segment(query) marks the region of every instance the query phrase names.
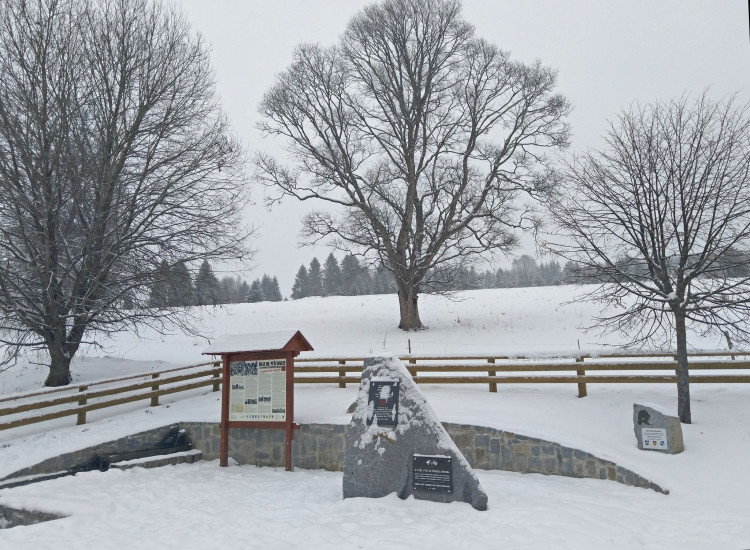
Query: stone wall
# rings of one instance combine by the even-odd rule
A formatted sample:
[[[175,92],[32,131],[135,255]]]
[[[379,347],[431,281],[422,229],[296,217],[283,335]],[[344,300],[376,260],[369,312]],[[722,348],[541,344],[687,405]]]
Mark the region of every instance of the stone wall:
[[[344,460],[346,425],[304,424],[295,432],[292,451],[294,467],[308,469],[321,469],[341,472]],[[241,464],[253,464],[258,466],[285,467],[285,443],[284,430],[273,430],[238,428],[230,430],[228,455]],[[217,423],[182,423],[180,428],[185,429],[194,447],[201,450],[205,460],[219,459],[220,450],[220,429]]]
[[[668,495],[668,490],[611,461],[599,458],[590,453],[556,443],[490,428],[476,426],[453,424],[444,424],[449,434],[469,462],[474,468],[491,470],[495,469],[526,473],[534,473],[581,478],[589,478],[615,481],[627,485],[651,489]]]
[[[54,457],[13,473],[3,479],[10,479],[24,476],[54,473],[74,469],[89,463],[99,456],[105,456],[143,449],[156,447],[166,437],[173,426],[166,426],[160,428],[130,435],[119,439]]]
[[[446,430],[473,468],[490,470],[494,469],[527,473],[610,480],[627,485],[651,489],[668,495],[667,490],[628,469],[589,453],[552,442],[485,427],[444,423]],[[293,463],[296,468],[342,471],[344,456],[344,445],[347,425],[308,424],[295,431],[293,446]],[[228,455],[241,464],[254,464],[258,466],[284,467],[284,430],[231,429]],[[185,423],[180,426],[186,430],[194,447],[203,451],[206,460],[219,458],[220,432],[218,424],[204,423]]]
[[[667,490],[627,469],[588,453],[552,442],[485,427],[454,424],[444,424],[447,431],[473,468],[506,470],[516,472],[611,480],[627,485],[647,488],[667,494]],[[294,466],[300,468],[342,471],[344,459],[346,425],[304,424],[295,433],[292,452]],[[158,445],[169,432],[171,426],[166,426],[53,458],[16,472],[4,479],[67,470],[86,463],[98,456],[120,453]],[[241,464],[283,468],[285,464],[284,449],[284,430],[231,429],[228,455]],[[202,423],[189,422],[179,424],[187,433],[194,448],[202,451],[204,460],[218,459],[220,451],[220,429],[218,423]]]

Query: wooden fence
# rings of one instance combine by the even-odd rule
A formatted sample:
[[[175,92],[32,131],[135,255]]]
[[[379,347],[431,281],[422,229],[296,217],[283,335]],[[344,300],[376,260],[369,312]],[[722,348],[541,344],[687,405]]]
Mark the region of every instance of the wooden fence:
[[[427,356],[407,356],[401,357],[416,382],[422,384],[487,384],[490,392],[497,392],[497,384],[527,384],[550,383],[578,384],[578,397],[585,397],[588,391],[587,384],[598,383],[676,383],[676,358],[672,352],[622,354],[606,353],[593,355],[585,354],[572,357],[544,358],[518,355],[514,356],[505,355]],[[690,354],[690,383],[750,383],[750,352],[703,352]],[[362,358],[297,359],[295,363],[295,383],[336,383],[342,388],[351,383],[359,383],[362,366]],[[713,374],[702,374],[706,370]]]
[[[191,366],[174,368],[150,373],[143,373],[82,384],[66,386],[7,396],[0,396],[0,417],[8,416],[14,419],[0,424],[0,431],[40,422],[71,416],[77,416],[77,424],[85,424],[87,412],[139,401],[148,400],[151,406],[157,406],[161,396],[212,386],[213,391],[219,391],[221,380],[221,362],[210,362]],[[46,410],[51,411],[40,414],[34,414]]]
[[[498,384],[527,384],[552,383],[577,384],[579,397],[586,397],[589,384],[612,383],[676,383],[676,361],[672,353],[631,353],[627,354],[603,353],[570,357],[542,357],[499,355],[431,356],[407,356],[401,357],[417,383],[424,384],[486,384],[491,392],[497,392]],[[222,373],[219,361],[140,374],[88,383],[0,397],[0,418],[7,417],[8,421],[0,423],[0,431],[69,416],[76,416],[78,424],[85,424],[87,412],[139,401],[148,401],[151,406],[159,405],[159,397],[210,386],[215,391],[219,391]],[[750,352],[697,352],[690,356],[690,383],[750,383]],[[295,363],[295,384],[335,384],[344,389],[349,384],[359,384],[363,363],[362,357],[333,357],[329,358],[296,358]]]

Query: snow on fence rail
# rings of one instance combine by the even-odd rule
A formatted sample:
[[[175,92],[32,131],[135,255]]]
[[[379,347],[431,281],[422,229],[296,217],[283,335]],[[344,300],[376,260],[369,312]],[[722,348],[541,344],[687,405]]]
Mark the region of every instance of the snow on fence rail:
[[[153,372],[135,374],[121,377],[0,397],[0,417],[10,417],[9,421],[0,423],[0,430],[4,430],[75,415],[77,419],[77,424],[85,424],[87,412],[149,399],[150,406],[158,406],[160,396],[188,391],[211,385],[214,391],[219,391],[221,380],[221,362],[208,362],[195,365],[174,368]]]
[[[623,354],[608,352],[564,357],[512,355],[408,356],[401,357],[417,383],[426,384],[487,384],[490,392],[497,392],[498,384],[577,383],[579,397],[587,396],[587,383],[676,383],[676,360],[673,352],[643,352]],[[0,431],[31,424],[76,415],[78,424],[85,424],[87,412],[149,399],[151,406],[158,406],[160,396],[212,386],[213,391],[219,391],[222,373],[220,361],[139,374],[76,385],[0,397],[0,418],[8,417],[8,421],[0,423]],[[690,355],[690,383],[750,383],[750,352],[732,351],[728,352],[695,352]],[[314,384],[336,384],[343,389],[349,384],[359,384],[363,361],[361,357],[306,358],[295,358],[295,383]]]
[[[584,354],[566,357],[511,355],[401,356],[417,384],[488,384],[489,392],[497,392],[497,384],[572,383],[578,384],[578,397],[587,396],[587,383],[676,383],[676,357],[674,352],[635,352],[626,354],[606,352]],[[691,374],[690,383],[750,383],[750,352],[739,351],[723,352],[695,352],[690,355],[690,371],[714,371],[714,374]],[[362,366],[362,358],[305,358],[295,360],[295,383],[336,383],[343,388],[350,383],[359,383]]]

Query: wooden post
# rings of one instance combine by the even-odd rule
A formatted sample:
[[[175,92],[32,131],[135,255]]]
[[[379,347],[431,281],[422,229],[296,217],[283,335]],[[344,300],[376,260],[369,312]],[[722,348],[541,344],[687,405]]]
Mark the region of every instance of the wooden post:
[[[86,423],[86,412],[84,411],[77,414],[77,425],[81,425]],[[85,406],[87,403],[87,399],[84,397],[78,401],[78,406]],[[87,392],[88,386],[79,386],[79,393]]]
[[[489,391],[495,393],[497,392],[497,383],[495,382],[490,382],[489,385]],[[496,371],[494,370],[488,370],[488,375],[492,377],[496,376]],[[493,364],[495,363],[495,359],[493,356],[492,358],[488,358],[488,363]]]
[[[339,369],[338,373],[340,378],[341,376],[342,378],[346,376],[346,369]],[[343,381],[339,381],[339,388],[346,388],[346,383]],[[338,363],[343,366],[347,362],[344,360],[339,360]]]
[[[215,382],[213,384],[213,392],[218,392],[220,389],[220,378],[221,376],[219,371],[216,371],[213,375],[213,379],[215,379]],[[222,366],[220,365],[222,364],[218,362],[213,364],[214,368]]]
[[[416,360],[415,358],[410,358],[409,361],[409,365],[411,365],[407,367],[412,377],[417,377]]]
[[[286,365],[286,400],[285,407],[286,411],[285,430],[285,471],[293,471],[292,451],[292,447],[294,432],[294,397],[294,358],[296,354],[292,352],[285,353]]]
[[[152,396],[151,399],[150,406],[154,407],[159,405],[159,400],[158,396]],[[154,391],[158,391],[159,389],[159,384],[154,384],[156,385],[151,386],[151,390]],[[151,379],[155,380],[159,378],[159,373],[155,373],[157,374],[152,374]]]
[[[223,355],[223,373],[222,396],[222,402],[220,428],[220,467],[228,467],[228,433],[229,411],[230,378],[229,369],[229,355]]]
[[[578,398],[582,398],[587,396],[587,387],[585,382],[578,382]],[[578,376],[585,376],[585,368],[580,368],[576,371]],[[583,356],[576,357],[576,362],[582,364],[584,360]]]

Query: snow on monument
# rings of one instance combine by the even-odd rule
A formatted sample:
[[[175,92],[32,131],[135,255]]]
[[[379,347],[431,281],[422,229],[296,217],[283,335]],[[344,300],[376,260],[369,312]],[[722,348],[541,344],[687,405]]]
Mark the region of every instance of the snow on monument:
[[[394,492],[403,500],[412,494],[415,498],[441,502],[461,501],[469,503],[477,510],[487,510],[487,496],[469,464],[445,430],[408,371],[396,357],[390,356],[366,358],[355,409],[346,439],[343,485],[343,498],[358,497],[380,498]]]

